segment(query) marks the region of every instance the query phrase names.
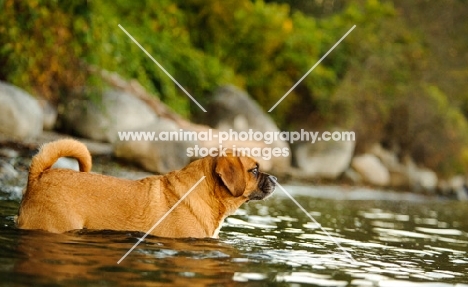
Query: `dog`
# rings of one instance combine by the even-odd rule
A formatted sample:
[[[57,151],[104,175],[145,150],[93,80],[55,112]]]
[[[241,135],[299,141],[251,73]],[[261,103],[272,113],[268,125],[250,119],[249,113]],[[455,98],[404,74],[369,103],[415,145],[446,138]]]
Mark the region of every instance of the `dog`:
[[[266,173],[260,172],[258,163],[250,157],[239,157],[229,153],[223,156],[201,158],[192,162],[181,170],[173,171],[165,175],[154,175],[138,180],[132,180],[91,173],[92,162],[90,153],[84,143],[71,139],[62,139],[43,145],[37,155],[33,157],[29,172],[27,185],[23,195],[17,219],[17,226],[21,229],[35,229],[58,233],[81,229],[134,231],[147,232],[200,180],[201,181],[186,198],[153,229],[149,234],[160,237],[183,238],[187,237],[200,238],[208,237],[217,238],[224,219],[235,212],[242,204],[251,200],[263,200],[273,192],[276,185],[276,178]],[[59,157],[72,157],[78,161],[79,171],[64,169],[50,169]]]

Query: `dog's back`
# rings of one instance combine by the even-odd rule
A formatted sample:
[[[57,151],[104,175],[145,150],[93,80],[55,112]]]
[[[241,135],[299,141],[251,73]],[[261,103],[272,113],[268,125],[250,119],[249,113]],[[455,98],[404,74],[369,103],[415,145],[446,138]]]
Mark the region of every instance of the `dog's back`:
[[[22,199],[16,225],[23,229],[39,229],[59,233],[75,229],[87,228],[93,229],[130,230],[142,230],[149,228],[147,221],[151,222],[161,214],[165,209],[151,211],[152,195],[159,191],[159,176],[153,176],[138,180],[131,180],[93,173],[89,172],[91,168],[91,157],[85,145],[77,141],[69,139],[64,139],[44,145],[33,159],[31,164],[27,186]],[[59,157],[71,157],[77,159],[80,167],[80,172],[68,169],[51,169],[51,167]],[[164,202],[164,195],[156,197]]]

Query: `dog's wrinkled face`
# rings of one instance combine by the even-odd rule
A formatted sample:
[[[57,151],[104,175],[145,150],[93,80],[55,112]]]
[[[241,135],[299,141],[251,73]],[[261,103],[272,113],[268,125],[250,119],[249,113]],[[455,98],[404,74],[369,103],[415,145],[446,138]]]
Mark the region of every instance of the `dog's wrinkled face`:
[[[221,157],[218,157],[215,171],[231,194],[235,197],[239,197],[243,196],[247,201],[252,200],[261,200],[272,194],[275,189],[276,183],[276,178],[266,173],[260,172],[258,163],[253,159],[249,157],[240,157],[229,155]]]
[[[250,194],[248,198],[248,200],[261,200],[272,194],[275,189],[276,185],[276,177],[270,175],[265,173],[259,173],[258,180],[258,189]]]

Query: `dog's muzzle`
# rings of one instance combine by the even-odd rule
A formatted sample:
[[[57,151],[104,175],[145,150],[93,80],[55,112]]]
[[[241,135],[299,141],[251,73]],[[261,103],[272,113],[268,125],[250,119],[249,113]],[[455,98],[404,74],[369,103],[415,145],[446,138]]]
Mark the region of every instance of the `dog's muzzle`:
[[[276,186],[277,178],[271,175],[265,173],[261,173],[259,178],[258,185],[258,189],[249,195],[249,200],[260,200],[264,199],[270,195],[274,192]]]

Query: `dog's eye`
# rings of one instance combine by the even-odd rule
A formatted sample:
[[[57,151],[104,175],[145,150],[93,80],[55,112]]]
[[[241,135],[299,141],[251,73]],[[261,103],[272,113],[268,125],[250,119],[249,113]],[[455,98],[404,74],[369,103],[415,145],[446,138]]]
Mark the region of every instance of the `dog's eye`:
[[[258,168],[254,168],[249,171],[254,175],[257,176],[259,171],[258,172]]]

